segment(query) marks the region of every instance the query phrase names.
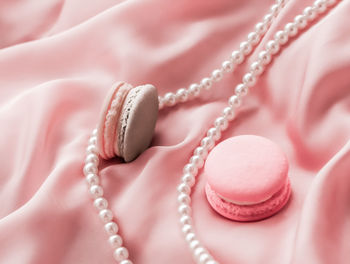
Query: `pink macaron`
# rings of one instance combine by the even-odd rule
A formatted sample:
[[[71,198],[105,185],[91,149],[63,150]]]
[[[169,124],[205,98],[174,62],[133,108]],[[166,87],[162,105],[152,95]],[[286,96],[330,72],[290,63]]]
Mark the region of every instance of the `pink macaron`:
[[[251,135],[243,135],[230,138],[217,145],[209,154],[205,164],[204,171],[207,181],[205,189],[206,195],[209,202],[213,209],[221,215],[227,218],[238,221],[257,221],[271,216],[275,214],[283,208],[289,199],[291,192],[290,182],[288,176],[288,160],[280,147],[270,140],[263,137]]]

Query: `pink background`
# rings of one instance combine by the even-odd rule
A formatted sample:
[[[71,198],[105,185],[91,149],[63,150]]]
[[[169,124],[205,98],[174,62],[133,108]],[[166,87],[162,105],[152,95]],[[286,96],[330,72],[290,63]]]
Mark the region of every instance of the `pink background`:
[[[103,98],[114,81],[123,80],[135,85],[151,83],[163,94],[198,81],[220,65],[241,42],[268,10],[273,1],[189,0],[72,1],[25,1],[2,0],[0,11],[0,109],[1,132],[0,143],[0,264],[114,263],[107,238],[89,197],[82,171],[87,140],[96,123]],[[210,208],[204,196],[204,178],[200,175],[193,197],[194,221],[200,238],[218,260],[224,264],[349,263],[350,256],[350,1],[343,1],[284,48],[249,94],[238,118],[224,134],[224,138],[242,134],[254,134],[267,137],[280,145],[289,159],[293,195],[286,208],[277,215],[263,221],[251,223],[237,223],[222,218]],[[151,147],[132,163],[122,164],[116,159],[102,164],[102,183],[134,263],[192,263],[191,255],[179,229],[176,198],[176,189],[183,167],[202,136],[225,106],[236,85],[269,38],[313,1],[295,0],[289,2],[247,62],[195,101],[161,111]]]

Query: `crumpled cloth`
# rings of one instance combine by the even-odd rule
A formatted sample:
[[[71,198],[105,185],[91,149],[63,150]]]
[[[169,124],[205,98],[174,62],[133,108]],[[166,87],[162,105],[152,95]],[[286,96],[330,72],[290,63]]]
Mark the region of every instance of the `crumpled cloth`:
[[[95,126],[104,96],[113,83],[121,80],[136,85],[150,83],[156,86],[161,95],[199,81],[224,61],[269,10],[273,0],[230,1],[168,0],[89,1],[75,0],[22,1],[2,0],[0,14],[0,118],[1,122],[0,153],[0,264],[115,263],[102,225],[92,205],[82,170],[88,138]],[[349,263],[350,253],[350,1],[342,1],[284,46],[246,97],[236,118],[221,139],[243,134],[252,134],[267,137],[280,145],[287,155],[290,165],[289,174],[293,191],[291,199],[285,208],[275,216],[262,221],[247,223],[234,222],[223,218],[211,209],[204,195],[205,177],[200,173],[192,196],[194,224],[199,238],[217,260],[224,264],[287,264],[326,264]],[[226,105],[236,86],[269,39],[313,1],[295,0],[288,2],[251,56],[231,74],[202,94],[199,99],[161,110],[151,147],[133,162],[126,164],[117,159],[102,162],[100,168],[102,184],[133,262],[145,264],[152,263],[194,263],[180,230],[176,188],[182,175],[182,168],[188,161],[194,149]]]

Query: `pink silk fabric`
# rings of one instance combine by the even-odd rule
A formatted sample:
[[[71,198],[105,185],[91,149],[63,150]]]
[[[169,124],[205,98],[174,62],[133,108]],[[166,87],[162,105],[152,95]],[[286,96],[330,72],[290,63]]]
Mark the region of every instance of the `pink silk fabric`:
[[[155,85],[161,95],[200,80],[222,63],[269,10],[273,0],[219,0],[215,1],[183,0],[74,1],[70,0],[24,1],[2,0],[0,11],[0,105],[1,136],[0,141],[0,264],[38,264],[115,263],[102,225],[92,205],[82,170],[88,138],[96,124],[104,96],[113,83],[120,80],[136,85],[148,83]],[[344,0],[312,24],[282,49],[248,95],[237,117],[223,135],[223,139],[242,134],[252,134],[267,137],[280,145],[289,159],[292,198],[280,213],[263,221],[242,223],[224,219],[211,209],[204,195],[205,177],[200,173],[192,196],[194,222],[199,238],[217,260],[224,264],[287,264],[323,264],[350,263],[350,1]],[[194,262],[182,236],[178,220],[176,188],[182,174],[182,169],[208,128],[226,105],[228,99],[258,53],[274,34],[313,1],[294,0],[289,1],[249,59],[198,99],[160,111],[152,146],[133,162],[126,164],[117,159],[101,163],[100,173],[105,193],[134,263],[185,264]]]

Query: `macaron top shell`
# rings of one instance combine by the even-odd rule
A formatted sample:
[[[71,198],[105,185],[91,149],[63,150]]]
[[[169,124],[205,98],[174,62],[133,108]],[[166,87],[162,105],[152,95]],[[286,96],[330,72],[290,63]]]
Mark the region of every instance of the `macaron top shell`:
[[[122,114],[118,131],[119,139],[115,143],[114,148],[119,148],[119,152],[126,162],[132,161],[150,145],[153,135],[158,113],[158,95],[155,87],[147,84],[133,88],[129,93],[125,100],[123,107]]]
[[[206,161],[204,169],[204,173],[207,177],[207,181],[213,191],[215,191],[220,197],[239,204],[250,204],[259,203],[268,199],[282,188],[287,183],[289,165],[286,157],[282,150],[272,141],[263,137],[251,135],[243,135],[230,138],[217,145],[209,154]]]

